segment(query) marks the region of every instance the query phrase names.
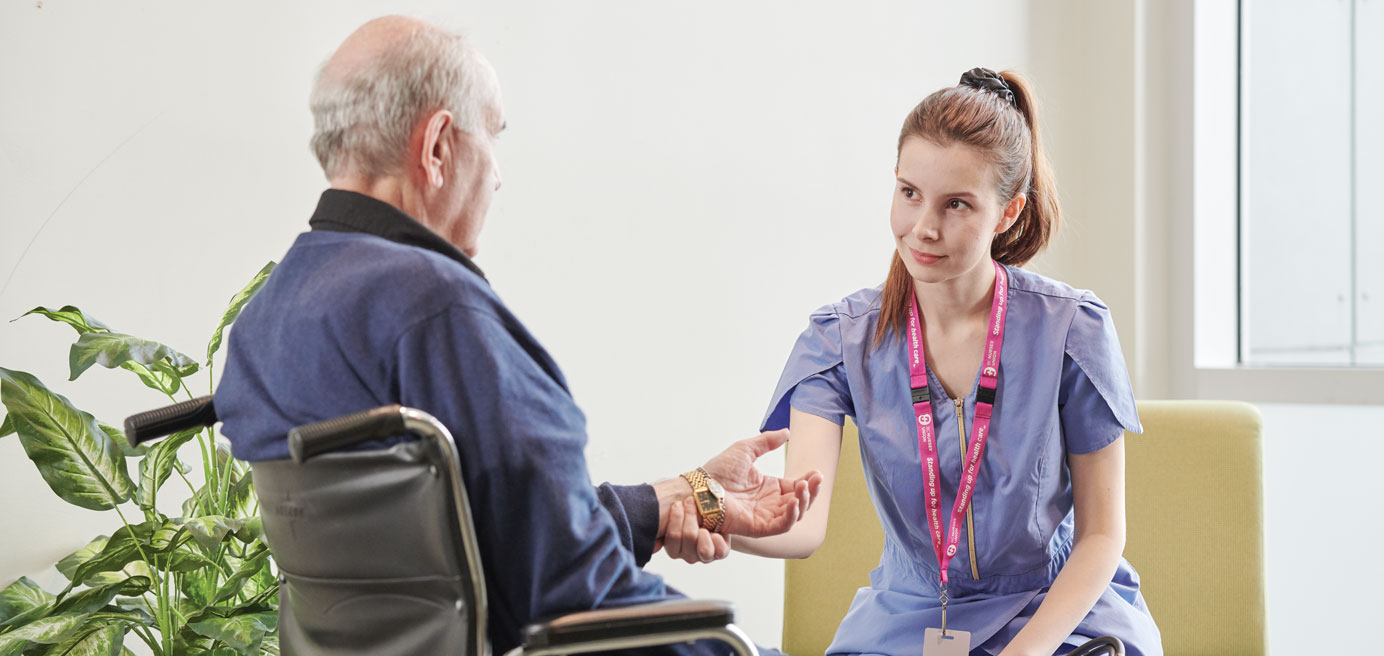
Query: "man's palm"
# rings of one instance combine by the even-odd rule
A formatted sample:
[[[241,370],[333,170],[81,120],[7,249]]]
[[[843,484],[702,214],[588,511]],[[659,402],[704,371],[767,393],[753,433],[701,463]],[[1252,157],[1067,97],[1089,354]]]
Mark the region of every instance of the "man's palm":
[[[762,474],[753,464],[759,457],[779,447],[787,441],[787,430],[780,430],[761,434],[755,437],[739,441],[709,461],[703,468],[724,487],[725,493],[725,517],[720,533],[753,537],[762,537],[780,534],[790,529],[806,510],[815,496],[821,480],[821,474],[815,471],[796,479],[787,479]]]

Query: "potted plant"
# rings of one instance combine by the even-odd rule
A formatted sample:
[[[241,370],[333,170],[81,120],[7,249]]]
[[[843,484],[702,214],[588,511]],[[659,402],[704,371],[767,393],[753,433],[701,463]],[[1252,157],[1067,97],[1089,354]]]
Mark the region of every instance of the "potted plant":
[[[269,550],[265,544],[248,465],[233,458],[211,429],[180,432],[147,446],[131,447],[120,430],[82,410],[30,374],[0,367],[0,401],[5,407],[0,440],[14,434],[53,492],[65,501],[86,509],[115,512],[123,525],[110,536],[99,536],[55,565],[70,583],[54,594],[25,577],[0,590],[0,656],[39,654],[121,655],[131,634],[157,656],[189,654],[277,654],[277,583]],[[74,381],[94,364],[131,371],[142,383],[176,401],[194,397],[188,386],[201,368],[206,368],[208,392],[214,383],[213,358],[228,327],[269,276],[275,264],[271,261],[231,300],[207,346],[203,364],[166,345],[115,331],[72,305],[53,310],[41,306],[27,313],[70,325],[79,335],[69,351],[69,378]],[[156,502],[165,484],[175,480],[190,494],[177,517],[160,512]]]

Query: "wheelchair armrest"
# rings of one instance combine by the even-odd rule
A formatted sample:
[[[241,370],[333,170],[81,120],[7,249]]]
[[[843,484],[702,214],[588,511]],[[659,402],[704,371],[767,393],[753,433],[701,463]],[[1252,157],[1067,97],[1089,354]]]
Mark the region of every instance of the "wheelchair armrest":
[[[734,606],[728,602],[684,599],[676,599],[621,608],[579,612],[560,617],[549,622],[531,624],[524,629],[524,649],[551,647],[616,638],[724,627],[734,622]]]

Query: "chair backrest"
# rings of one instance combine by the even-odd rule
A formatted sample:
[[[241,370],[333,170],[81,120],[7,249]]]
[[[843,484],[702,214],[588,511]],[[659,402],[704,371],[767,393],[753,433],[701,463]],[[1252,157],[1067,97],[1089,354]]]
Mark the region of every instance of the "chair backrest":
[[[290,460],[253,463],[252,468],[267,540],[281,573],[279,634],[282,652],[307,656],[359,654],[462,654],[472,642],[467,599],[473,598],[460,547],[456,513],[443,464],[433,444],[414,440],[383,449],[323,454],[299,464]]]
[[[1141,576],[1141,589],[1162,632],[1165,653],[1181,656],[1265,654],[1260,425],[1258,411],[1246,403],[1149,400],[1138,405],[1145,434],[1126,440],[1128,534],[1125,555]],[[810,559],[788,561],[786,567],[783,642],[787,653],[824,654],[858,587],[868,586],[868,573],[878,564],[884,537],[865,486],[855,426],[846,422],[825,543]]]
[[[1183,401],[1149,401],[1138,404],[1145,433],[1126,441],[1128,534],[1125,555],[1141,577],[1141,590],[1161,630],[1165,653],[1192,656],[1258,656],[1266,653],[1265,599],[1263,569],[1263,518],[1261,418],[1254,406],[1237,402]]]

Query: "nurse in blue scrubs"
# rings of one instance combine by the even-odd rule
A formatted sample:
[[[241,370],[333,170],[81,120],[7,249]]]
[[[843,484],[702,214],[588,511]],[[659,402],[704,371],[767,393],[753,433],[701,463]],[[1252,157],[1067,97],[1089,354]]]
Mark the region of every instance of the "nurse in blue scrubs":
[[[856,595],[828,653],[911,656],[926,652],[923,635],[942,626],[945,596],[947,629],[970,634],[965,653],[1009,656],[1062,654],[1098,635],[1122,638],[1130,655],[1161,655],[1160,634],[1139,591],[1138,575],[1121,556],[1125,542],[1123,434],[1142,430],[1109,309],[1093,294],[1019,268],[1042,249],[1060,222],[1057,192],[1041,146],[1030,86],[1017,74],[974,69],[958,85],[932,93],[908,115],[900,135],[890,223],[896,246],[887,281],[816,310],[791,353],[764,422],[764,429],[792,428],[785,474],[792,477],[814,469],[828,473],[818,502],[788,534],[762,539],[735,539],[734,549],[770,557],[807,557],[823,542],[845,417],[856,422],[868,487],[887,539],[879,566]]]

